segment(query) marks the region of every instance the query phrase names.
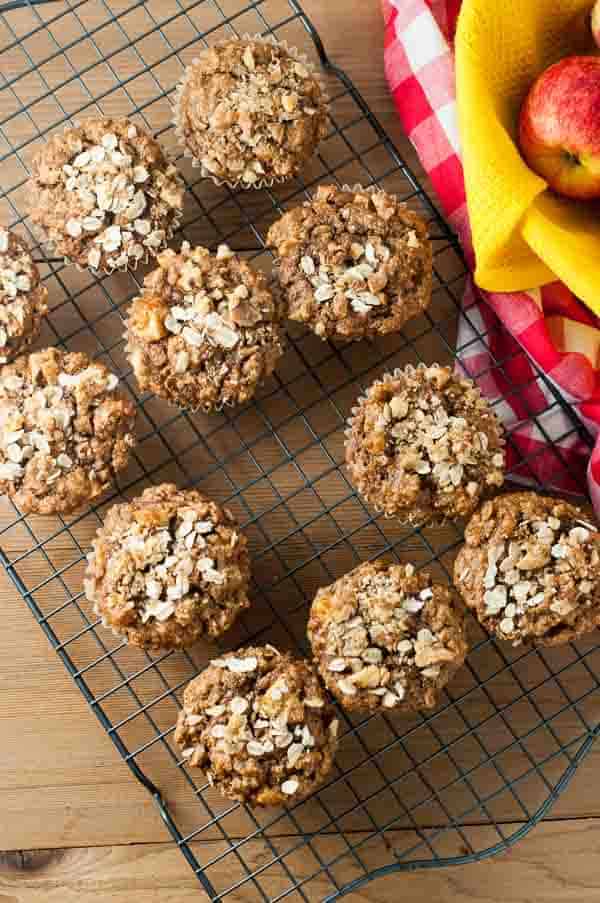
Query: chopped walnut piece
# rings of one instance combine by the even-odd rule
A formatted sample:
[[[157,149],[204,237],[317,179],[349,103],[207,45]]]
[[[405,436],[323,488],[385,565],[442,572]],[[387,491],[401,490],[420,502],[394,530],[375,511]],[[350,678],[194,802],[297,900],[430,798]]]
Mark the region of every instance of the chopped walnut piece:
[[[379,510],[415,525],[446,518],[470,515],[484,495],[502,485],[504,477],[502,428],[492,409],[471,380],[454,376],[450,368],[437,365],[413,367],[409,365],[374,382],[353,410],[347,433],[346,460],[351,477],[362,495]]]
[[[426,571],[416,572],[411,566],[390,565],[377,561],[360,565],[329,586],[319,590],[312,604],[308,627],[308,635],[319,671],[328,688],[346,709],[374,711],[384,707],[408,711],[435,706],[440,692],[463,662],[467,651],[464,612],[449,587],[433,582]]]
[[[202,174],[235,187],[249,188],[259,184],[286,181],[297,176],[327,132],[327,101],[317,77],[294,53],[274,41],[248,38],[226,40],[204,51],[187,68],[177,91],[174,119],[177,134],[186,152],[202,170]]]
[[[526,641],[541,645],[556,645],[570,641],[600,625],[600,531],[587,521],[580,509],[560,499],[523,492],[504,495],[488,502],[473,515],[466,529],[464,546],[459,553],[455,565],[455,582],[467,606],[471,607],[485,628],[517,645]]]
[[[105,624],[133,644],[144,648],[163,649],[189,647],[201,637],[217,638],[230,628],[240,613],[249,606],[247,594],[250,571],[247,543],[231,514],[195,490],[178,490],[172,483],[149,488],[129,503],[113,505],[98,533],[89,556],[85,585],[86,594]]]
[[[220,409],[224,405],[240,404],[252,398],[258,387],[273,371],[284,349],[281,307],[270,291],[266,277],[224,245],[220,246],[215,256],[203,247],[192,248],[184,241],[179,253],[168,250],[159,255],[157,268],[146,277],[142,294],[132,302],[127,322],[126,347],[135,375],[142,389],[151,391],[181,407],[209,411]]]
[[[52,137],[33,159],[30,184],[31,200],[31,217],[63,256],[81,266],[110,271],[137,267],[138,263],[156,255],[165,246],[180,222],[183,205],[183,182],[174,164],[169,161],[155,139],[125,118],[91,118]]]
[[[363,189],[346,190],[331,186],[321,186],[310,201],[284,214],[269,230],[268,243],[277,256],[279,281],[288,301],[290,318],[306,323],[322,338],[358,339],[396,331],[409,319],[424,310],[430,302],[432,271],[432,254],[425,223],[405,205],[383,191]],[[416,245],[408,240],[410,235],[418,238]]]
[[[317,788],[331,770],[337,745],[338,721],[315,670],[308,662],[283,655],[271,646],[241,649],[235,655],[217,658],[186,687],[175,733],[175,741],[182,751],[182,756],[190,765],[204,769],[211,783],[227,797],[254,806],[293,804]],[[188,750],[198,750],[196,757]]]

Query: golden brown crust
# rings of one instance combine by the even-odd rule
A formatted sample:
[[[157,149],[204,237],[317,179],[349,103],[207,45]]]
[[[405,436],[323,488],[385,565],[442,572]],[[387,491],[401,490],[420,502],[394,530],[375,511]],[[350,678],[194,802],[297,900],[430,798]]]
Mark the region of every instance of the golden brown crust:
[[[267,242],[277,255],[279,279],[287,301],[290,319],[305,323],[323,338],[359,339],[398,331],[406,321],[423,311],[430,303],[432,276],[432,253],[425,222],[395,197],[380,190],[341,189],[332,185],[319,187],[311,200],[285,214],[269,230]]]
[[[177,134],[187,151],[202,169],[202,174],[234,186],[249,188],[255,185],[289,180],[298,174],[326,134],[327,106],[319,81],[302,60],[284,47],[268,40],[252,39],[232,39],[208,48],[186,69],[182,83],[178,86],[175,116]]]
[[[186,687],[174,738],[188,764],[203,769],[209,780],[224,796],[250,805],[265,806],[284,804],[291,805],[318,788],[332,768],[337,744],[338,721],[315,671],[309,663],[279,652],[271,646],[243,649],[215,660]]]
[[[31,217],[60,254],[81,266],[109,272],[116,269],[135,268],[139,262],[155,256],[165,245],[180,221],[183,204],[183,183],[174,165],[168,161],[157,141],[126,118],[91,118],[52,137],[32,160],[29,186],[31,193]]]
[[[158,257],[158,267],[146,277],[142,295],[133,302],[126,325],[126,350],[140,386],[185,409],[215,411],[226,405],[240,404],[252,399],[257,388],[273,371],[285,347],[280,308],[269,289],[266,277],[223,244],[214,255],[202,247],[191,248],[185,241],[179,254],[169,249]]]
[[[319,590],[312,604],[308,628],[308,635],[319,671],[329,690],[346,709],[371,712],[388,710],[411,711],[436,706],[441,691],[464,661],[468,650],[464,611],[449,586],[433,582],[427,571],[416,572],[411,565],[388,565],[380,560],[358,566],[331,585]]]
[[[526,641],[548,646],[566,643],[596,628],[600,623],[600,532],[581,509],[560,499],[538,495],[531,491],[503,495],[485,503],[472,517],[465,532],[465,543],[455,562],[454,581],[464,600],[487,630],[518,645]]]
[[[24,351],[39,335],[42,317],[47,313],[47,288],[41,284],[39,271],[24,240],[0,226],[0,363],[5,363]]]
[[[433,364],[397,370],[374,382],[352,411],[346,442],[346,462],[351,478],[361,495],[378,510],[414,525],[470,515],[482,497],[504,482],[504,441],[499,421],[475,384],[470,380],[453,375],[449,367]]]
[[[216,638],[230,628],[241,612],[249,607],[247,592],[250,576],[250,565],[246,540],[231,514],[195,490],[179,490],[171,483],[149,488],[131,502],[112,506],[90,552],[84,587],[86,594],[105,624],[133,644],[144,648],[163,649],[188,647],[204,636]]]
[[[43,351],[24,355],[0,369],[0,492],[8,493],[22,512],[40,514],[69,513],[94,500],[109,488],[117,472],[127,466],[130,450],[134,444],[135,406],[115,392],[119,379],[100,362],[92,362],[85,354],[63,352],[53,347]]]

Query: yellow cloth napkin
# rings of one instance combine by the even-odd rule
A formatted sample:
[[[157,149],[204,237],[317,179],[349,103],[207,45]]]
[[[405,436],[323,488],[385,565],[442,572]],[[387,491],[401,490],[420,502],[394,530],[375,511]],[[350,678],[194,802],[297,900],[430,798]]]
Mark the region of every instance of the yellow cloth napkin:
[[[466,190],[476,258],[475,282],[489,291],[517,291],[536,287],[559,278],[595,312],[600,315],[600,208],[559,198],[548,190],[546,182],[529,169],[520,154],[517,143],[519,107],[535,78],[549,65],[570,54],[584,52],[583,31],[573,26],[577,15],[590,8],[590,0],[463,0],[456,36],[457,100]]]

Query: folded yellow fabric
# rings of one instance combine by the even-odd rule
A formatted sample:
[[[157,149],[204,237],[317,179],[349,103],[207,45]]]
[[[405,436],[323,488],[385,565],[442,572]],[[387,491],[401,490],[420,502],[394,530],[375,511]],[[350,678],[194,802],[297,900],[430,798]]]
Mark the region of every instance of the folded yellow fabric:
[[[476,258],[475,282],[489,291],[517,291],[536,287],[559,278],[595,312],[600,314],[600,211],[587,205],[559,198],[548,190],[546,182],[529,169],[519,152],[517,141],[519,108],[534,79],[548,66],[567,55],[582,52],[581,34],[573,25],[575,17],[593,4],[588,0],[463,0],[456,38],[457,100],[466,190]]]

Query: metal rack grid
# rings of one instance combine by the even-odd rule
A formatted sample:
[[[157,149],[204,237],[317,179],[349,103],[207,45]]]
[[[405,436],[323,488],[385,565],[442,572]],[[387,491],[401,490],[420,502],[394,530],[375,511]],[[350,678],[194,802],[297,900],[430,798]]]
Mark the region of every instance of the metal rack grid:
[[[373,514],[355,493],[343,469],[343,423],[355,398],[380,372],[408,362],[454,359],[458,321],[471,315],[459,308],[465,269],[452,234],[346,74],[330,62],[314,28],[295,0],[50,0],[36,4],[16,0],[0,6],[0,219],[34,241],[26,214],[27,160],[47,135],[77,117],[98,113],[129,115],[174,149],[169,100],[182,69],[202,47],[230,34],[261,33],[298,45],[322,65],[332,99],[329,135],[301,180],[277,189],[235,194],[201,179],[182,157],[178,160],[188,188],[182,237],[212,246],[225,240],[268,269],[264,240],[270,222],[321,182],[378,184],[399,195],[428,218],[435,251],[434,299],[429,311],[396,335],[370,343],[336,346],[290,324],[287,357],[253,404],[212,417],[179,412],[149,395],[139,395],[123,354],[121,318],[144,273],[96,277],[38,253],[52,304],[41,343],[88,351],[118,372],[139,409],[137,450],[132,464],[108,500],[72,517],[24,517],[5,499],[0,510],[0,558],[12,580],[129,768],[151,793],[170,834],[212,900],[228,900],[236,890],[248,900],[333,899],[380,873],[471,862],[504,850],[526,833],[544,814],[568,782],[599,730],[594,696],[600,684],[599,647],[587,641],[552,650],[516,650],[488,638],[474,622],[470,625],[473,647],[466,664],[432,714],[341,717],[344,728],[335,773],[318,794],[288,810],[252,811],[224,800],[179,758],[171,737],[184,684],[215,654],[215,647],[153,655],[126,646],[101,627],[80,591],[86,551],[108,505],[163,480],[195,485],[230,506],[245,528],[254,555],[253,609],[227,638],[227,649],[246,642],[270,642],[306,653],[305,620],[314,591],[360,561],[383,554],[424,566],[447,580],[461,534],[459,526],[411,531]],[[520,386],[523,409],[540,437],[554,442],[551,453],[526,449],[509,427],[515,477],[547,488],[565,467],[562,451],[567,444],[581,448],[581,469],[571,474],[573,488],[585,493],[585,458],[591,440],[548,382],[541,403]],[[475,320],[458,355],[484,336]],[[564,428],[557,432],[553,415],[562,410]]]

